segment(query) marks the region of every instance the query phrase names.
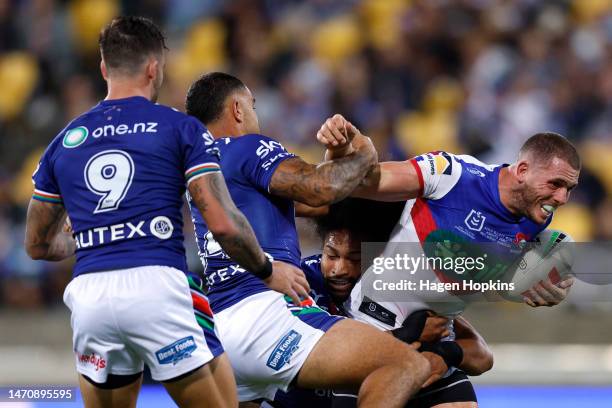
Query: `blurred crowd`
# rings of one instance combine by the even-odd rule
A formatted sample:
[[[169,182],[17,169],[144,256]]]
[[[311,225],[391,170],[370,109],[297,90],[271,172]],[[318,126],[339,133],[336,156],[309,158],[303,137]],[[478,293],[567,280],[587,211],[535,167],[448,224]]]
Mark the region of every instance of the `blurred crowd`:
[[[32,189],[30,177],[44,148],[66,123],[104,98],[105,85],[99,73],[98,31],[117,14],[147,15],[164,28],[170,48],[160,103],[182,109],[187,86],[201,73],[214,70],[228,71],[240,77],[254,93],[262,131],[312,162],[323,156],[313,137],[325,118],[339,111],[374,140],[382,159],[404,159],[423,152],[437,150],[471,154],[487,162],[512,162],[521,143],[534,132],[557,131],[579,145],[585,165],[579,186],[569,205],[555,215],[555,225],[571,233],[577,241],[612,240],[612,4],[607,0],[185,0],[0,0],[0,305],[31,308],[59,304],[63,288],[70,277],[70,262],[55,264],[28,260],[23,248],[25,214]],[[197,256],[190,250],[190,263],[198,269]]]

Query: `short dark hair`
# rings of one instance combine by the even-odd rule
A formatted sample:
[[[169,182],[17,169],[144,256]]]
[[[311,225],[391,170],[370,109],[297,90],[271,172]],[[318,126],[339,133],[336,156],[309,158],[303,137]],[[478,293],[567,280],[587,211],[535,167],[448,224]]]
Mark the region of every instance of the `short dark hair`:
[[[145,60],[152,54],[159,55],[163,53],[164,49],[167,49],[164,36],[159,28],[149,18],[134,16],[121,16],[114,19],[101,31],[99,39],[99,44],[102,57],[108,69],[113,70],[119,69],[127,73],[135,73]]]
[[[555,157],[557,157],[565,161],[574,169],[579,170],[581,167],[581,160],[578,152],[574,145],[562,135],[551,132],[542,132],[532,136],[524,143],[519,152],[519,157],[528,153],[534,154],[536,157],[544,162],[547,162]]]
[[[203,75],[191,85],[187,93],[185,105],[186,113],[197,118],[203,123],[207,125],[219,119],[222,115],[226,98],[235,91],[239,89],[246,88],[243,82],[239,79],[229,74],[221,72],[211,72]]]
[[[322,240],[331,232],[339,230],[347,230],[351,234],[356,235],[359,240],[363,242],[384,242],[388,241],[390,234],[397,223],[405,206],[405,202],[382,202],[356,198],[348,198],[331,205],[327,214],[316,219],[315,218],[316,230]]]

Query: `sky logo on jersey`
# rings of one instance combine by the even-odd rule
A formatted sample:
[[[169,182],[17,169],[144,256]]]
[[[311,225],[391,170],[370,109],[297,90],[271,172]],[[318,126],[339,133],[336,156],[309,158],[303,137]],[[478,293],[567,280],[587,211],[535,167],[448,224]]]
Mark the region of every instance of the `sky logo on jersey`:
[[[75,148],[79,146],[84,143],[88,136],[89,132],[87,128],[83,126],[76,127],[78,128],[71,129],[66,132],[62,143],[65,148]]]
[[[299,347],[299,343],[302,337],[302,335],[294,330],[290,330],[278,343],[270,355],[267,361],[267,366],[277,371],[290,361],[291,356],[296,352]]]
[[[171,364],[176,365],[181,360],[191,357],[192,353],[197,349],[197,345],[193,337],[194,336],[188,336],[173,343],[159,350],[155,353],[158,360],[159,364]]]

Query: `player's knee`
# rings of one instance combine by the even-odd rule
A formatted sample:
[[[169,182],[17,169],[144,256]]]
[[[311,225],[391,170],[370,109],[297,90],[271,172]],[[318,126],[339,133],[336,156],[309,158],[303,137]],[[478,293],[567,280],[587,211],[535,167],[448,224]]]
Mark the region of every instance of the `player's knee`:
[[[431,367],[429,361],[422,355],[412,348],[408,348],[406,355],[399,363],[403,366],[402,370],[405,372],[410,374],[414,382],[422,385],[429,378],[431,371]]]
[[[386,360],[386,365],[395,367],[398,373],[401,373],[407,381],[416,384],[421,385],[426,381],[430,374],[431,368],[429,361],[418,352],[406,344],[396,340],[393,343],[393,352],[387,357],[391,357]]]

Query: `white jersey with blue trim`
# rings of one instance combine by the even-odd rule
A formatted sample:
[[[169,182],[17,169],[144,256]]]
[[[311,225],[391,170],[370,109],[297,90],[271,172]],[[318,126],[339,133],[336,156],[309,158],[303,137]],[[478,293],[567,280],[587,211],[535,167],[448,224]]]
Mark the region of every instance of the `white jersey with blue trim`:
[[[488,165],[469,155],[455,155],[445,152],[432,152],[412,158],[406,165],[414,165],[420,184],[419,197],[407,201],[403,212],[389,239],[382,256],[391,256],[398,244],[411,242],[423,244],[445,241],[483,243],[495,243],[504,247],[514,246],[523,241],[529,241],[546,228],[552,217],[544,224],[538,224],[525,217],[516,217],[501,202],[499,190],[499,172],[505,165]],[[405,291],[406,302],[378,302],[379,313],[367,311],[369,305],[363,294],[362,280],[353,289],[350,298],[345,305],[352,317],[369,322],[383,329],[400,326],[404,319],[416,310],[430,309],[449,316],[461,314],[466,304],[451,294],[445,292]],[[439,278],[428,271],[427,279],[440,283]],[[416,282],[419,278],[418,273],[409,278]]]
[[[85,273],[152,265],[170,266],[187,271],[183,241],[182,198],[188,183],[205,174],[220,171],[219,160],[211,149],[213,138],[199,121],[169,107],[157,105],[140,96],[103,101],[70,123],[48,146],[33,177],[35,188],[33,199],[64,205],[70,218],[77,246],[73,276]]]

